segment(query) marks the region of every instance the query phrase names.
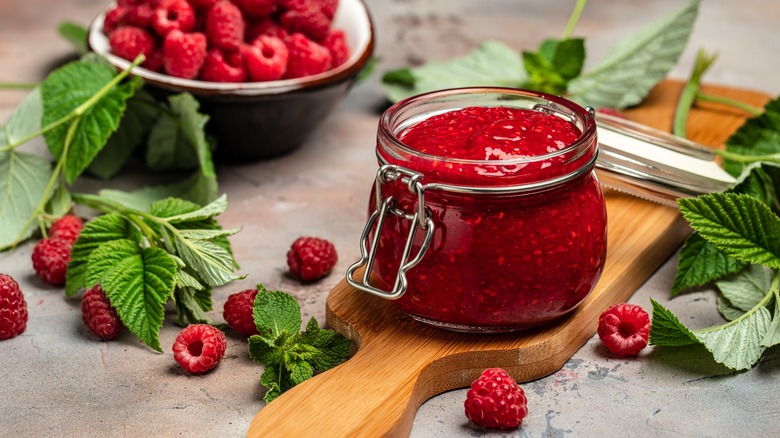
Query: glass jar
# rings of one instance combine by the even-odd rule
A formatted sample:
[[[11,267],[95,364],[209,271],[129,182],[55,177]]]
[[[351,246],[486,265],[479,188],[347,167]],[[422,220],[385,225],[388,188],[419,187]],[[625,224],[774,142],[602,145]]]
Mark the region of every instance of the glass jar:
[[[348,283],[360,290],[395,301],[401,309],[417,320],[447,329],[470,332],[503,332],[537,326],[569,313],[592,291],[602,272],[606,254],[606,211],[604,199],[593,169],[597,154],[596,124],[591,112],[564,98],[524,90],[486,87],[447,90],[418,95],[393,105],[380,118],[376,149],[379,166],[369,205],[370,214],[361,240],[361,259],[347,270]],[[574,124],[574,140],[535,155],[496,153],[489,142],[507,139],[491,133],[480,145],[486,152],[485,159],[463,158],[451,138],[467,135],[483,137],[487,127],[480,125],[479,114],[507,110],[532,118],[543,112],[549,122]],[[451,132],[430,134],[419,124],[415,147],[402,140],[422,121],[452,112]],[[533,129],[554,141],[555,129],[546,132],[543,124]],[[509,129],[512,122],[499,121],[490,126]],[[454,114],[458,111],[473,113],[475,117]]]

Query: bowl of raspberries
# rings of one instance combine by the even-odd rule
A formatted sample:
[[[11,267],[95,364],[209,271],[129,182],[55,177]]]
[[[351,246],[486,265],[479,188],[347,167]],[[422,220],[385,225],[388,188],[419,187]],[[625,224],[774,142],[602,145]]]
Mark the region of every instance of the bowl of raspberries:
[[[159,97],[181,92],[191,92],[201,104],[201,111],[210,116],[206,130],[217,139],[217,157],[223,161],[242,162],[271,158],[290,152],[302,144],[354,84],[360,71],[369,63],[374,47],[373,23],[363,0],[117,0],[96,17],[90,25],[88,41],[91,49],[120,69],[128,68],[141,53],[146,60],[131,73],[143,78],[148,89]]]

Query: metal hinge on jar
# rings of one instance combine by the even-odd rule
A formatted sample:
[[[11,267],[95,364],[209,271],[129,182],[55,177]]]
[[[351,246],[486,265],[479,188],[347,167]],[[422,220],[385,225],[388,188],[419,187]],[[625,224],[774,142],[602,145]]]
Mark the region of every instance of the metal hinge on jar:
[[[405,293],[408,285],[406,276],[406,272],[420,262],[431,243],[434,232],[434,225],[430,211],[425,205],[425,187],[422,183],[423,174],[395,165],[386,164],[380,167],[377,173],[375,184],[376,208],[369,217],[361,237],[361,258],[348,268],[346,276],[347,282],[353,287],[362,291],[387,299],[398,299]],[[385,220],[390,214],[412,222],[405,244],[392,290],[388,291],[370,285],[370,277]],[[396,201],[392,196],[383,197],[382,185],[398,180],[405,184],[408,190],[417,197],[417,209],[412,213],[406,212],[399,208]],[[425,231],[425,236],[417,253],[411,258],[412,247],[418,228]],[[365,267],[361,280],[355,280],[354,275],[360,267]],[[373,238],[369,249],[369,235],[374,228]]]

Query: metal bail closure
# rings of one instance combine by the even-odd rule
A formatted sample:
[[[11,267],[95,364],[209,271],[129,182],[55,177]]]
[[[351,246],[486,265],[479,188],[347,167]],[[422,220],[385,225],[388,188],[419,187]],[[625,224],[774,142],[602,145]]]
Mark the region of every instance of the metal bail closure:
[[[361,236],[361,258],[347,269],[346,280],[352,287],[383,298],[392,300],[400,298],[406,291],[408,285],[406,276],[406,272],[420,262],[428,248],[432,239],[434,231],[434,225],[429,212],[426,208],[424,195],[425,187],[420,181],[424,175],[395,165],[382,165],[378,171],[375,184],[376,208],[369,217]],[[370,285],[369,281],[381,233],[388,214],[392,214],[401,218],[412,221],[401,258],[393,289],[386,291]],[[410,214],[398,208],[397,203],[391,195],[384,199],[382,192],[382,185],[399,179],[407,185],[408,190],[417,196],[418,200],[416,212]],[[418,228],[423,229],[426,233],[417,255],[410,259],[412,247]],[[355,271],[364,266],[363,278],[357,281],[354,277]],[[368,237],[376,223],[370,248],[368,248]]]

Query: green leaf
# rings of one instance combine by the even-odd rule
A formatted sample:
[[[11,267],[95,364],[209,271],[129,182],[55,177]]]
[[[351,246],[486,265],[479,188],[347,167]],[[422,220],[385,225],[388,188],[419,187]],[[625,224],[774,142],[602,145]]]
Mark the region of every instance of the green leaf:
[[[678,204],[683,215],[690,224],[702,237],[715,245],[724,253],[738,260],[754,264],[762,264],[774,269],[780,269],[780,219],[762,202],[746,195],[727,193],[714,193],[690,199],[679,199]]]
[[[746,313],[746,312],[736,307],[725,297],[720,293],[717,298],[716,305],[719,313],[728,321],[732,321],[740,317]]]
[[[529,79],[523,87],[553,94],[562,94],[566,92],[568,81],[580,75],[585,59],[584,39],[579,38],[561,40],[549,39],[542,42],[538,52],[523,52],[523,58],[524,66],[529,75]]]
[[[721,277],[738,272],[744,267],[744,263],[736,260],[724,254],[713,244],[705,240],[697,233],[693,233],[686,240],[679,255],[676,274],[672,290],[672,297],[679,295],[682,291],[697,286],[701,286]]]
[[[233,274],[233,270],[234,264],[233,257],[225,248],[214,242],[206,240],[190,239],[184,238],[179,234],[175,234],[174,241],[176,252],[193,270],[197,272],[201,279],[209,286],[220,286],[244,277]]]
[[[748,119],[726,142],[727,151],[749,156],[754,155],[766,155],[780,153],[780,96],[765,104],[763,113],[759,116]],[[741,174],[744,164],[724,158],[723,166],[727,172],[736,177]]]
[[[206,219],[210,219],[224,212],[227,207],[227,197],[223,194],[222,196],[205,206],[196,210],[171,216],[166,216],[168,223],[176,223],[196,221],[200,221]]]
[[[73,206],[73,200],[69,190],[61,185],[59,185],[54,191],[47,203],[45,210],[47,214],[57,218],[69,213]]]
[[[780,344],[780,291],[776,290],[773,292],[774,296],[774,311],[772,321],[765,336],[762,340],[761,345],[768,348]]]
[[[125,110],[127,100],[141,84],[141,80],[136,78],[111,88],[97,102],[83,110],[80,117],[75,111],[95,95],[114,78],[115,72],[112,68],[98,63],[75,61],[53,71],[41,85],[41,93],[44,109],[42,125],[48,125],[69,117],[75,117],[70,121],[48,131],[43,135],[54,158],[65,160],[64,173],[68,182],[72,184],[75,180],[89,165],[106,143],[111,134],[118,128],[120,120]],[[77,124],[66,157],[62,157],[66,143],[67,134],[72,124]]]
[[[296,385],[312,377],[314,372],[313,368],[309,363],[304,360],[300,360],[293,362],[288,362],[285,364],[287,369],[290,374],[290,379],[293,384]]]
[[[676,347],[694,344],[698,342],[697,337],[684,325],[679,320],[673,313],[656,301],[651,299],[653,309],[652,316],[652,323],[649,338],[650,345],[667,346],[672,346]]]
[[[193,146],[183,134],[180,128],[179,121],[175,116],[166,112],[162,112],[150,131],[146,153],[146,164],[150,169],[162,171],[173,170],[187,170],[197,168],[198,162]]]
[[[134,237],[135,229],[128,221],[118,214],[107,214],[98,217],[86,223],[78,238],[71,249],[71,259],[68,265],[65,290],[66,296],[71,297],[87,285],[88,266],[89,258],[93,251],[107,243],[118,240],[127,239],[138,241]]]
[[[772,271],[764,266],[758,265],[749,265],[741,272],[728,278],[716,282],[716,286],[732,306],[744,312],[749,311],[762,301],[770,289],[772,281]]]
[[[9,118],[7,124],[3,129],[5,136],[4,144],[8,145],[17,145],[27,138],[35,135],[41,128],[41,122],[43,111],[43,103],[41,98],[40,87],[35,87],[14,110]]]
[[[209,318],[201,304],[200,301],[203,296],[208,296],[210,301],[210,290],[205,293],[196,289],[189,287],[177,287],[174,292],[174,298],[177,310],[177,323],[182,326],[186,325],[185,322],[192,324],[200,323],[211,324],[213,321]],[[179,273],[184,272],[180,270]]]
[[[236,234],[240,229],[217,230],[205,229],[195,229],[191,230],[181,230],[180,235],[187,239],[191,239],[210,240],[221,237],[224,237]]]
[[[569,82],[569,97],[595,107],[606,107],[623,108],[640,103],[654,85],[663,79],[671,68],[675,66],[686,45],[697,16],[699,4],[699,0],[692,0],[684,7],[675,13],[647,25],[628,38],[623,39],[609,49],[603,60],[592,70]]]
[[[469,86],[497,86],[518,87],[525,82],[526,76],[520,56],[515,50],[502,43],[495,41],[486,41],[477,48],[464,56],[453,59],[445,63],[437,62],[431,62],[412,69],[390,72],[384,75],[382,85],[390,101],[397,101],[407,97],[425,92],[442,89]],[[414,79],[411,84],[410,77]]]
[[[105,146],[97,155],[88,167],[89,172],[102,179],[109,179],[120,171],[137,147],[141,145],[151,125],[158,118],[158,112],[154,98],[143,90],[139,90],[134,96],[127,101],[127,108],[117,130],[109,137]]]
[[[189,201],[177,198],[166,198],[152,203],[148,208],[148,212],[153,215],[162,218],[170,218],[175,216],[193,212],[200,209],[202,206]]]
[[[106,244],[95,250],[89,258],[89,284],[101,283],[111,304],[116,308],[118,314],[124,325],[142,341],[155,350],[162,351],[159,341],[159,333],[164,317],[164,305],[173,292],[176,280],[177,264],[167,252],[157,248],[143,248],[131,240],[117,240]]]
[[[177,287],[183,287],[190,288],[195,291],[205,289],[205,286],[200,283],[196,277],[188,273],[184,269],[179,269],[177,276]]]
[[[253,309],[253,318],[258,331],[262,335],[269,336],[273,339],[279,337],[282,333],[295,334],[299,332],[302,321],[300,311],[300,307],[295,298],[285,292],[277,291],[266,291],[263,285],[258,285],[258,293],[255,299]]]
[[[282,363],[283,349],[277,346],[274,339],[268,339],[259,335],[251,335],[248,339],[249,355],[252,360],[259,364],[264,364],[268,368],[274,368]]]
[[[777,168],[767,164],[765,168],[760,164],[752,166],[747,176],[737,185],[730,190],[730,192],[739,193],[743,193],[761,201],[775,211],[780,211],[780,200],[775,186],[780,187],[780,175],[778,175]]]
[[[52,176],[52,171],[49,163],[40,156],[11,150],[6,152],[0,152],[0,250],[8,249],[30,236],[36,228],[37,222],[34,216],[39,205],[46,192],[47,185]]]
[[[58,33],[70,43],[78,54],[86,54],[89,50],[87,41],[88,37],[88,31],[84,26],[68,21],[63,21],[58,27]]]

